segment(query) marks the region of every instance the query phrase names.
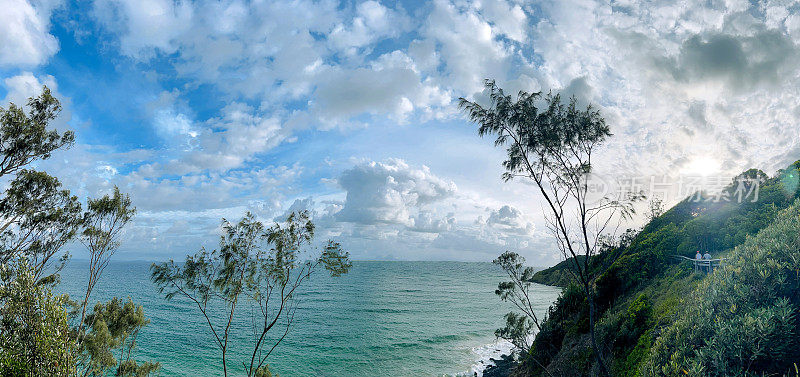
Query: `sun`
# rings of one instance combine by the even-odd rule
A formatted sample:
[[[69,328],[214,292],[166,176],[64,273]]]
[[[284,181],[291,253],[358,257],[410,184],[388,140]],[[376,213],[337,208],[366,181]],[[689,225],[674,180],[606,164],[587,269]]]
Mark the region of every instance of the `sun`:
[[[714,158],[707,156],[698,156],[691,159],[689,163],[683,168],[682,173],[690,175],[695,175],[708,176],[719,172],[721,167],[720,161]]]

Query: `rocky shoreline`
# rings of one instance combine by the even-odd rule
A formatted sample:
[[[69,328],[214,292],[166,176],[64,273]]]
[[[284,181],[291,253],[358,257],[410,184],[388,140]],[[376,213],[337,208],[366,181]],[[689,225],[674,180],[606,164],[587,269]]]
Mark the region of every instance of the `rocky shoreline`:
[[[487,367],[483,372],[483,377],[508,377],[516,363],[511,355],[502,355],[500,359],[489,359],[495,364]]]

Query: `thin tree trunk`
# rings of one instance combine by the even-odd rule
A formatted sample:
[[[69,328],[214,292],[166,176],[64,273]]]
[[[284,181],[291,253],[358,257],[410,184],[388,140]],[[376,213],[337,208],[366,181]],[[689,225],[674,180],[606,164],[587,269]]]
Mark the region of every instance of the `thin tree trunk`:
[[[93,280],[93,272],[90,265],[90,273],[89,280],[87,284],[87,288],[84,299],[82,304],[81,317],[80,321],[78,325],[78,341],[79,343],[83,341],[83,339],[85,328],[84,323],[89,299],[94,285]]]
[[[587,299],[589,306],[589,318],[590,336],[592,347],[596,357],[596,360],[600,369],[601,375],[606,377],[610,376],[610,375],[602,358],[601,350],[598,346],[596,341],[595,330],[595,304],[594,299],[587,289]]]
[[[223,366],[224,376],[227,377],[227,362],[226,364],[227,338],[225,342],[226,344],[224,348],[223,346],[222,353],[222,360]]]

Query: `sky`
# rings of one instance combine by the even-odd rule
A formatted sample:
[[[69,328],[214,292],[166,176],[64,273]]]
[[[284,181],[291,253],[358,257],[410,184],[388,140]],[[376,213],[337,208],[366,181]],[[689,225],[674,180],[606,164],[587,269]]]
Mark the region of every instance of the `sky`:
[[[38,164],[81,198],[102,196],[116,185],[130,195],[139,213],[126,231],[116,258],[158,260],[180,257],[216,243],[222,217],[234,221],[249,210],[268,223],[296,210],[312,210],[319,239],[335,238],[357,259],[489,261],[505,250],[518,251],[534,265],[550,266],[560,259],[543,220],[541,201],[530,183],[501,181],[504,151],[481,137],[457,108],[458,97],[482,100],[484,78],[494,79],[508,92],[557,91],[598,107],[614,133],[594,162],[598,176],[663,177],[697,176],[728,177],[754,166],[770,174],[800,158],[800,101],[800,3],[792,1],[504,1],[324,1],[40,0],[0,0],[0,106],[23,103],[47,85],[65,106],[54,127],[76,131],[76,145]],[[641,217],[622,226],[641,226]]]

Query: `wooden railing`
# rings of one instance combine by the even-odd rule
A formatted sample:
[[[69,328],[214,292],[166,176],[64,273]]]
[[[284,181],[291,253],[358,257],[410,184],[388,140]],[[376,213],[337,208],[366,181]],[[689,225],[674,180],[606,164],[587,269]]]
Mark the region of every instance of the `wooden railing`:
[[[692,262],[693,264],[694,272],[702,271],[709,272],[713,272],[714,269],[723,266],[726,258],[712,259],[695,259],[679,255],[675,255],[674,257],[681,258]]]

